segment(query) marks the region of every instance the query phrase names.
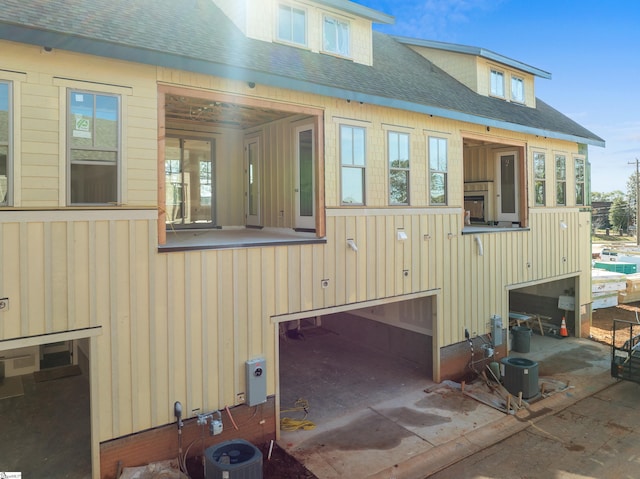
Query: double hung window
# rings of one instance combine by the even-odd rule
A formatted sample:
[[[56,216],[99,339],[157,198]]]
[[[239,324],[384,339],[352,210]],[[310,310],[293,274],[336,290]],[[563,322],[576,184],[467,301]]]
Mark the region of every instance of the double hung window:
[[[447,172],[448,168],[447,151],[447,140],[442,138],[429,137],[429,175],[430,205],[447,205]]]
[[[388,131],[388,150],[389,172],[389,201],[390,205],[409,205],[409,178],[410,172],[409,149],[409,134]]]
[[[118,204],[119,198],[120,131],[120,99],[119,95],[101,94],[75,90],[70,90],[68,100],[68,126],[67,130],[69,167],[68,200],[70,204]]]
[[[503,98],[505,97],[504,73],[500,71],[492,69],[490,73],[490,92],[492,96]]]
[[[345,205],[365,205],[365,158],[366,153],[365,142],[365,129],[361,127],[357,127],[346,125],[341,125],[340,130],[341,185],[341,203]]]
[[[278,18],[277,29],[278,40],[292,43],[303,46],[306,45],[306,14],[305,10],[286,5],[280,5],[278,11]]]
[[[535,206],[545,206],[546,202],[546,183],[545,160],[545,153],[535,152],[533,156],[534,182]]]
[[[323,37],[323,47],[324,51],[347,57],[350,55],[350,32],[349,23],[329,16],[324,16]]]
[[[576,205],[585,205],[585,160],[582,158],[575,158],[575,177],[576,199]]]
[[[511,77],[511,100],[520,103],[524,103],[525,99],[524,90],[524,79],[517,77]]]
[[[10,172],[11,130],[11,85],[9,82],[0,81],[0,206],[7,206],[9,203]]]
[[[561,206],[566,206],[566,157],[563,155],[555,155],[555,166],[556,188],[556,205]]]

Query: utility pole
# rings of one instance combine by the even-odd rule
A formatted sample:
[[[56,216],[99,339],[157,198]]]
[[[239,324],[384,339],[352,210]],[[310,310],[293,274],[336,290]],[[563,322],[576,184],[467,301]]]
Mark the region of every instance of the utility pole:
[[[640,171],[640,159],[635,158],[636,172],[635,182],[636,188],[636,196],[635,200],[636,216],[635,232],[636,236],[636,242],[637,246],[640,246],[640,230],[639,232],[640,224],[640,209],[639,205],[640,199],[640,177],[639,179]],[[631,161],[627,164],[633,164]]]

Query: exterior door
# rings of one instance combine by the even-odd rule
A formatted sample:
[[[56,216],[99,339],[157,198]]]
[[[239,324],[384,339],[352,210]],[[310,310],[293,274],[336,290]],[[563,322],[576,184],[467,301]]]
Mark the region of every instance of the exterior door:
[[[516,150],[498,152],[496,160],[496,205],[497,221],[516,222],[520,222],[519,207],[519,174],[518,155]]]
[[[296,153],[296,178],[294,191],[295,195],[296,210],[295,227],[301,229],[315,230],[315,203],[314,172],[315,163],[314,154],[314,130],[313,125],[305,125],[295,129]]]
[[[261,226],[261,190],[260,186],[261,182],[260,169],[260,146],[258,137],[245,140],[245,207],[246,225],[251,226]]]

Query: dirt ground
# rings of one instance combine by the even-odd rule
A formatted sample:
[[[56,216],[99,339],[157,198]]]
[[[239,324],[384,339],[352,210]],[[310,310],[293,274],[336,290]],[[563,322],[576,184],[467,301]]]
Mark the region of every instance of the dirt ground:
[[[632,322],[636,322],[640,317],[640,303],[636,302],[627,304],[620,304],[614,307],[600,309],[593,312],[592,317],[591,336],[593,340],[609,345],[612,345],[613,319],[625,320]]]

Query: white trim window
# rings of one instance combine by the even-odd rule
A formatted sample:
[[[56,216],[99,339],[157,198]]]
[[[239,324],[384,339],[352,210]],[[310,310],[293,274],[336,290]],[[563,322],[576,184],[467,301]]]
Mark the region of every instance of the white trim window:
[[[447,149],[447,140],[443,138],[429,137],[429,177],[430,205],[447,205],[447,173],[448,168]]]
[[[350,56],[350,26],[348,22],[329,16],[325,15],[323,23],[323,47],[324,51],[347,57]]]
[[[409,134],[390,131],[388,133],[388,150],[389,172],[389,205],[409,205],[409,200],[410,157],[409,150],[410,137]]]
[[[365,205],[365,177],[366,137],[364,128],[347,125],[340,125],[340,132],[341,183],[341,203],[344,205]]]
[[[533,158],[534,178],[534,184],[535,206],[545,206],[546,202],[546,163],[545,154],[540,152],[534,152]]]
[[[503,98],[505,97],[505,88],[504,73],[495,69],[491,69],[490,76],[490,92],[492,96]]]
[[[278,40],[303,46],[306,46],[307,42],[306,10],[287,5],[280,4],[278,8],[277,35]]]
[[[12,115],[11,92],[11,82],[0,81],[0,206],[7,206],[10,204],[11,172],[11,120]]]
[[[511,76],[511,97],[512,101],[520,103],[525,103],[524,84],[524,79],[516,76]]]
[[[584,158],[575,158],[575,171],[576,205],[584,206],[586,204],[585,199],[585,162]]]
[[[76,90],[68,90],[68,125],[67,134],[68,156],[68,203],[73,205],[84,204],[117,204],[119,200],[119,177],[121,128],[120,95],[98,93]]]
[[[563,155],[555,155],[555,166],[556,188],[556,206],[566,206],[566,157]]]

